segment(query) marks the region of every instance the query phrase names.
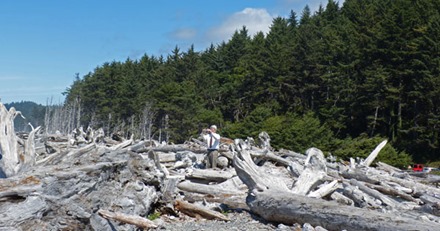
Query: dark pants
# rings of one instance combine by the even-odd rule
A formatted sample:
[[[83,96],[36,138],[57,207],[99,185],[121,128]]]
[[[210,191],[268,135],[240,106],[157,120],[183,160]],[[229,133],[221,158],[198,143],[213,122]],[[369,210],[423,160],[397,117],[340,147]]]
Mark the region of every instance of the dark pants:
[[[217,167],[218,151],[219,150],[208,150],[206,161],[206,168],[215,168]]]

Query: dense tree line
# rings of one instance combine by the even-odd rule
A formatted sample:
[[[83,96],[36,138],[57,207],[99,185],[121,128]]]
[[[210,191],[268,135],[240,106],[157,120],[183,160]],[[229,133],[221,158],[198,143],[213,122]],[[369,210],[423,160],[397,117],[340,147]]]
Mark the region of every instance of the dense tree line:
[[[288,18],[275,17],[267,35],[260,32],[250,37],[246,27],[237,30],[228,41],[210,46],[203,51],[196,51],[193,46],[183,52],[178,46],[166,57],[144,56],[137,60],[116,61],[105,63],[81,78],[77,78],[66,91],[66,105],[81,99],[81,124],[105,127],[107,132],[122,126],[129,133],[142,126],[149,126],[150,136],[173,142],[181,142],[199,133],[201,129],[212,123],[220,125],[222,135],[235,138],[255,137],[260,131],[265,130],[270,134],[274,147],[302,151],[312,146],[345,158],[349,157],[355,148],[364,147],[369,151],[383,139],[388,139],[393,148],[389,152],[396,163],[402,165],[410,162],[409,153],[415,161],[433,160],[439,157],[440,97],[440,2],[436,0],[346,0],[341,8],[334,0],[329,0],[326,6],[312,13],[306,5],[299,17],[293,10]],[[151,122],[144,122],[147,111]]]

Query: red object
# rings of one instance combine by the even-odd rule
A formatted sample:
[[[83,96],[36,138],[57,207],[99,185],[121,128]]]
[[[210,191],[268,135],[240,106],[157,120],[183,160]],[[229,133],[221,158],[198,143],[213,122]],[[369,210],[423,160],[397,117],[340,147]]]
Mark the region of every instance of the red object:
[[[416,172],[422,172],[423,170],[423,165],[421,164],[414,164],[413,167],[413,171]]]

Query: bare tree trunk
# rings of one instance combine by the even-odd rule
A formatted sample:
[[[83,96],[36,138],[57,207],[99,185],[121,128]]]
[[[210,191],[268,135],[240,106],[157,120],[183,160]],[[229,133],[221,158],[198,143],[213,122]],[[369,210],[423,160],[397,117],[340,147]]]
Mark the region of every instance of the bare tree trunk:
[[[35,133],[39,130],[39,126],[37,129],[32,129],[31,133],[30,133],[26,142],[21,142],[24,147],[20,149],[19,139],[16,135],[14,128],[14,120],[17,115],[21,115],[20,111],[16,111],[13,107],[8,111],[4,105],[0,101],[0,151],[3,155],[3,159],[0,163],[1,168],[7,177],[13,176],[19,172],[22,168],[30,166],[35,164],[35,158],[34,137]]]
[[[81,125],[81,98],[79,97],[77,98],[78,104],[77,114],[76,127],[82,126]]]
[[[15,133],[14,126],[14,120],[18,113],[13,107],[8,111],[4,105],[0,102],[0,146],[1,152],[4,160],[0,161],[0,165],[7,177],[14,175],[18,172],[20,160],[19,159],[18,151],[17,147],[18,143],[17,137]]]
[[[371,136],[375,135],[374,134],[375,129],[376,127],[378,115],[379,106],[376,106],[375,114],[372,128],[370,135]]]
[[[168,145],[169,141],[169,118],[168,114],[166,115],[165,116],[165,128],[166,136],[166,140],[165,140]]]

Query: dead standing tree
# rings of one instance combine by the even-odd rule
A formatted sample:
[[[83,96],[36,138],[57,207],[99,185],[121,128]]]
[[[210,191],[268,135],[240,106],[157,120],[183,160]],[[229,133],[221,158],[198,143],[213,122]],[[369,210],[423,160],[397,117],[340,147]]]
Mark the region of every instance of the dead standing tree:
[[[16,111],[13,107],[7,110],[5,106],[0,102],[0,150],[3,156],[3,160],[0,162],[0,166],[6,175],[8,177],[17,174],[20,170],[25,168],[35,163],[35,149],[33,144],[33,140],[36,132],[38,131],[40,127],[37,127],[35,130],[32,126],[32,130],[28,137],[26,142],[20,139],[16,134],[14,128],[14,120],[17,115],[21,115],[20,111]]]

